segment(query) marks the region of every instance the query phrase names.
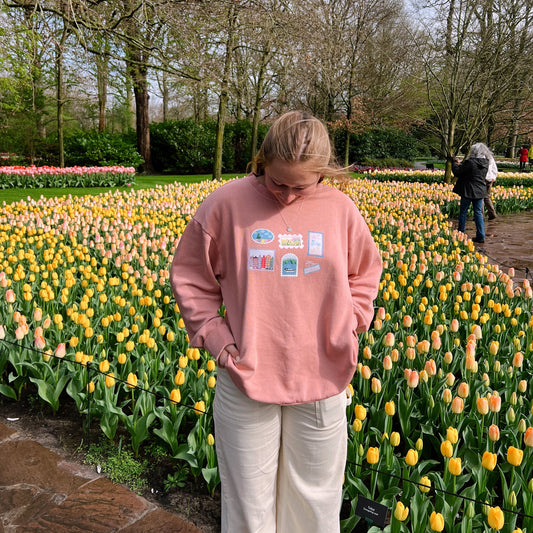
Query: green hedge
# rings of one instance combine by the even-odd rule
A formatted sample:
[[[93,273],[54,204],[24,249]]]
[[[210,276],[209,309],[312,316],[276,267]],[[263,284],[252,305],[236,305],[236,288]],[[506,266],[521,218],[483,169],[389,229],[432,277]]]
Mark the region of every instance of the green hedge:
[[[116,167],[72,167],[68,168],[48,167],[0,167],[0,189],[19,188],[49,188],[86,187],[112,187],[132,185],[135,179],[135,169],[131,167]]]
[[[138,152],[135,145],[136,141],[131,135],[113,134],[104,132],[92,131],[87,132],[79,131],[66,137],[65,142],[65,161],[68,166],[115,166],[119,165],[127,167],[139,167],[144,161]]]
[[[193,174],[212,173],[215,149],[216,121],[212,120],[197,122],[191,119],[185,119],[150,124],[152,163],[155,170],[164,173]],[[249,121],[242,120],[225,124],[222,168],[222,172],[243,172],[251,158],[251,147],[252,125]],[[263,139],[268,127],[264,125],[259,125],[259,144]]]

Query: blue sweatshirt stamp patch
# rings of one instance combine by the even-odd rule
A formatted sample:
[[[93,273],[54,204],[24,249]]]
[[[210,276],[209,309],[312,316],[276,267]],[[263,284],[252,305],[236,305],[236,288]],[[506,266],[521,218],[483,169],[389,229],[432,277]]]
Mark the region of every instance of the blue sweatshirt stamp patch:
[[[261,244],[268,244],[274,240],[274,233],[267,229],[257,229],[252,232],[252,239],[254,243]]]
[[[298,258],[295,254],[289,253],[284,255],[281,259],[281,276],[292,277],[297,277],[298,273]]]

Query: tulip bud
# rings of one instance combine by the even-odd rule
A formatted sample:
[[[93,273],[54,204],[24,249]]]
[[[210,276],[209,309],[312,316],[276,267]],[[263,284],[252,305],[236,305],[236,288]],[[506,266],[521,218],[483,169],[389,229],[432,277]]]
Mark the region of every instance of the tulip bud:
[[[394,447],[398,446],[400,442],[400,434],[397,432],[392,432],[389,440],[390,444]]]
[[[514,409],[511,407],[510,407],[506,415],[508,422],[511,423],[515,422],[516,417]]]
[[[361,431],[362,427],[362,423],[361,420],[357,419],[355,419],[352,425],[353,430],[356,432],[357,432]]]
[[[533,478],[531,478],[528,483],[528,489],[530,493],[533,493]]]
[[[509,495],[508,500],[508,504],[512,507],[516,507],[517,503],[517,498],[516,494],[514,490],[512,490]]]
[[[418,438],[415,444],[415,447],[417,451],[422,451],[423,449],[423,440],[420,438]]]
[[[364,454],[364,449],[362,444],[360,444],[358,448],[358,454],[359,456],[363,456]]]
[[[465,513],[468,519],[473,519],[475,515],[476,514],[475,509],[473,502],[469,502],[468,506]]]

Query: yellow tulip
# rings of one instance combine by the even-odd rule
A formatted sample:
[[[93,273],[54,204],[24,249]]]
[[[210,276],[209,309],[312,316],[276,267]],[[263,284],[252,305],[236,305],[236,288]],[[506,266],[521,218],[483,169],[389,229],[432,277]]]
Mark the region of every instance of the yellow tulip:
[[[114,386],[115,385],[115,381],[114,374],[115,373],[111,372],[107,374],[105,380],[105,386],[108,388],[110,388]]]
[[[395,413],[395,405],[394,401],[390,401],[385,403],[385,413],[389,416],[393,416]]]
[[[504,525],[504,516],[502,510],[498,507],[490,507],[488,513],[488,522],[490,527],[496,530],[501,530]]]
[[[452,444],[456,444],[458,440],[458,430],[452,427],[448,427],[446,437]]]
[[[410,466],[413,466],[417,464],[418,460],[418,453],[417,451],[413,449],[409,449],[407,453],[405,458],[405,462]]]
[[[379,460],[379,448],[375,447],[370,447],[367,452],[366,459],[369,464],[377,464]]]
[[[510,464],[514,466],[518,466],[522,463],[523,455],[523,451],[520,449],[511,446],[508,448],[507,455],[507,460]]]
[[[495,467],[497,463],[497,455],[493,453],[486,451],[483,453],[482,460],[482,467],[490,471],[494,470]]]
[[[446,440],[441,443],[440,449],[441,453],[443,457],[451,458],[453,454],[453,447],[452,443],[448,440]]]
[[[179,386],[184,384],[185,380],[185,375],[183,371],[182,370],[178,370],[176,374],[174,379],[174,383]]]
[[[409,512],[409,508],[405,506],[404,505],[403,503],[399,501],[396,505],[394,513],[394,517],[399,521],[404,521],[407,519]]]
[[[448,469],[451,474],[455,476],[459,476],[460,475],[462,471],[461,458],[457,458],[451,457],[449,461],[448,468]]]
[[[431,480],[426,476],[422,476],[419,482],[419,488],[422,493],[426,493],[430,491],[431,489]]]
[[[199,416],[203,414],[205,414],[205,405],[204,401],[200,401],[196,402],[194,407],[195,411],[195,413]]]
[[[107,359],[103,359],[105,360],[100,361],[99,366],[99,371],[103,373],[107,373],[109,371],[110,365],[108,360]]]
[[[433,511],[430,516],[430,526],[433,531],[442,532],[444,529],[444,518],[442,514],[437,512]]]
[[[215,441],[213,436],[210,432],[207,437],[207,443],[209,446],[213,446]]]
[[[389,440],[390,444],[394,447],[398,446],[400,443],[400,434],[397,432],[392,432]]]
[[[137,385],[138,380],[137,376],[133,373],[130,372],[127,377],[127,387],[130,388],[135,388]]]
[[[367,415],[367,411],[365,407],[359,404],[354,407],[354,413],[356,418],[361,421],[365,420]]]
[[[88,393],[93,393],[95,389],[95,383],[92,381],[88,383],[86,388]]]
[[[353,430],[356,432],[357,432],[361,431],[362,427],[362,423],[361,420],[357,419],[355,419],[352,425]]]
[[[181,395],[179,387],[175,389],[173,389],[170,394],[170,398],[171,402],[176,403],[180,403],[181,399]]]

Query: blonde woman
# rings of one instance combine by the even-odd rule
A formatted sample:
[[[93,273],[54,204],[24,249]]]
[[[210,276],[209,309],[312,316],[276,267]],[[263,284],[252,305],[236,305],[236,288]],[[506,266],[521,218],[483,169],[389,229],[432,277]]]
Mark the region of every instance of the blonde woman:
[[[256,159],[256,172],[223,185],[204,200],[182,236],[171,267],[171,283],[193,346],[208,350],[217,360],[218,370],[214,410],[216,448],[222,487],[222,532],[338,533],[347,441],[346,389],[356,370],[358,350],[357,333],[369,328],[382,269],[380,257],[367,225],[351,199],[337,189],[321,183],[324,178],[344,175],[335,165],[327,129],[317,118],[297,111],[284,114],[270,127]],[[223,302],[226,313],[218,313]]]

